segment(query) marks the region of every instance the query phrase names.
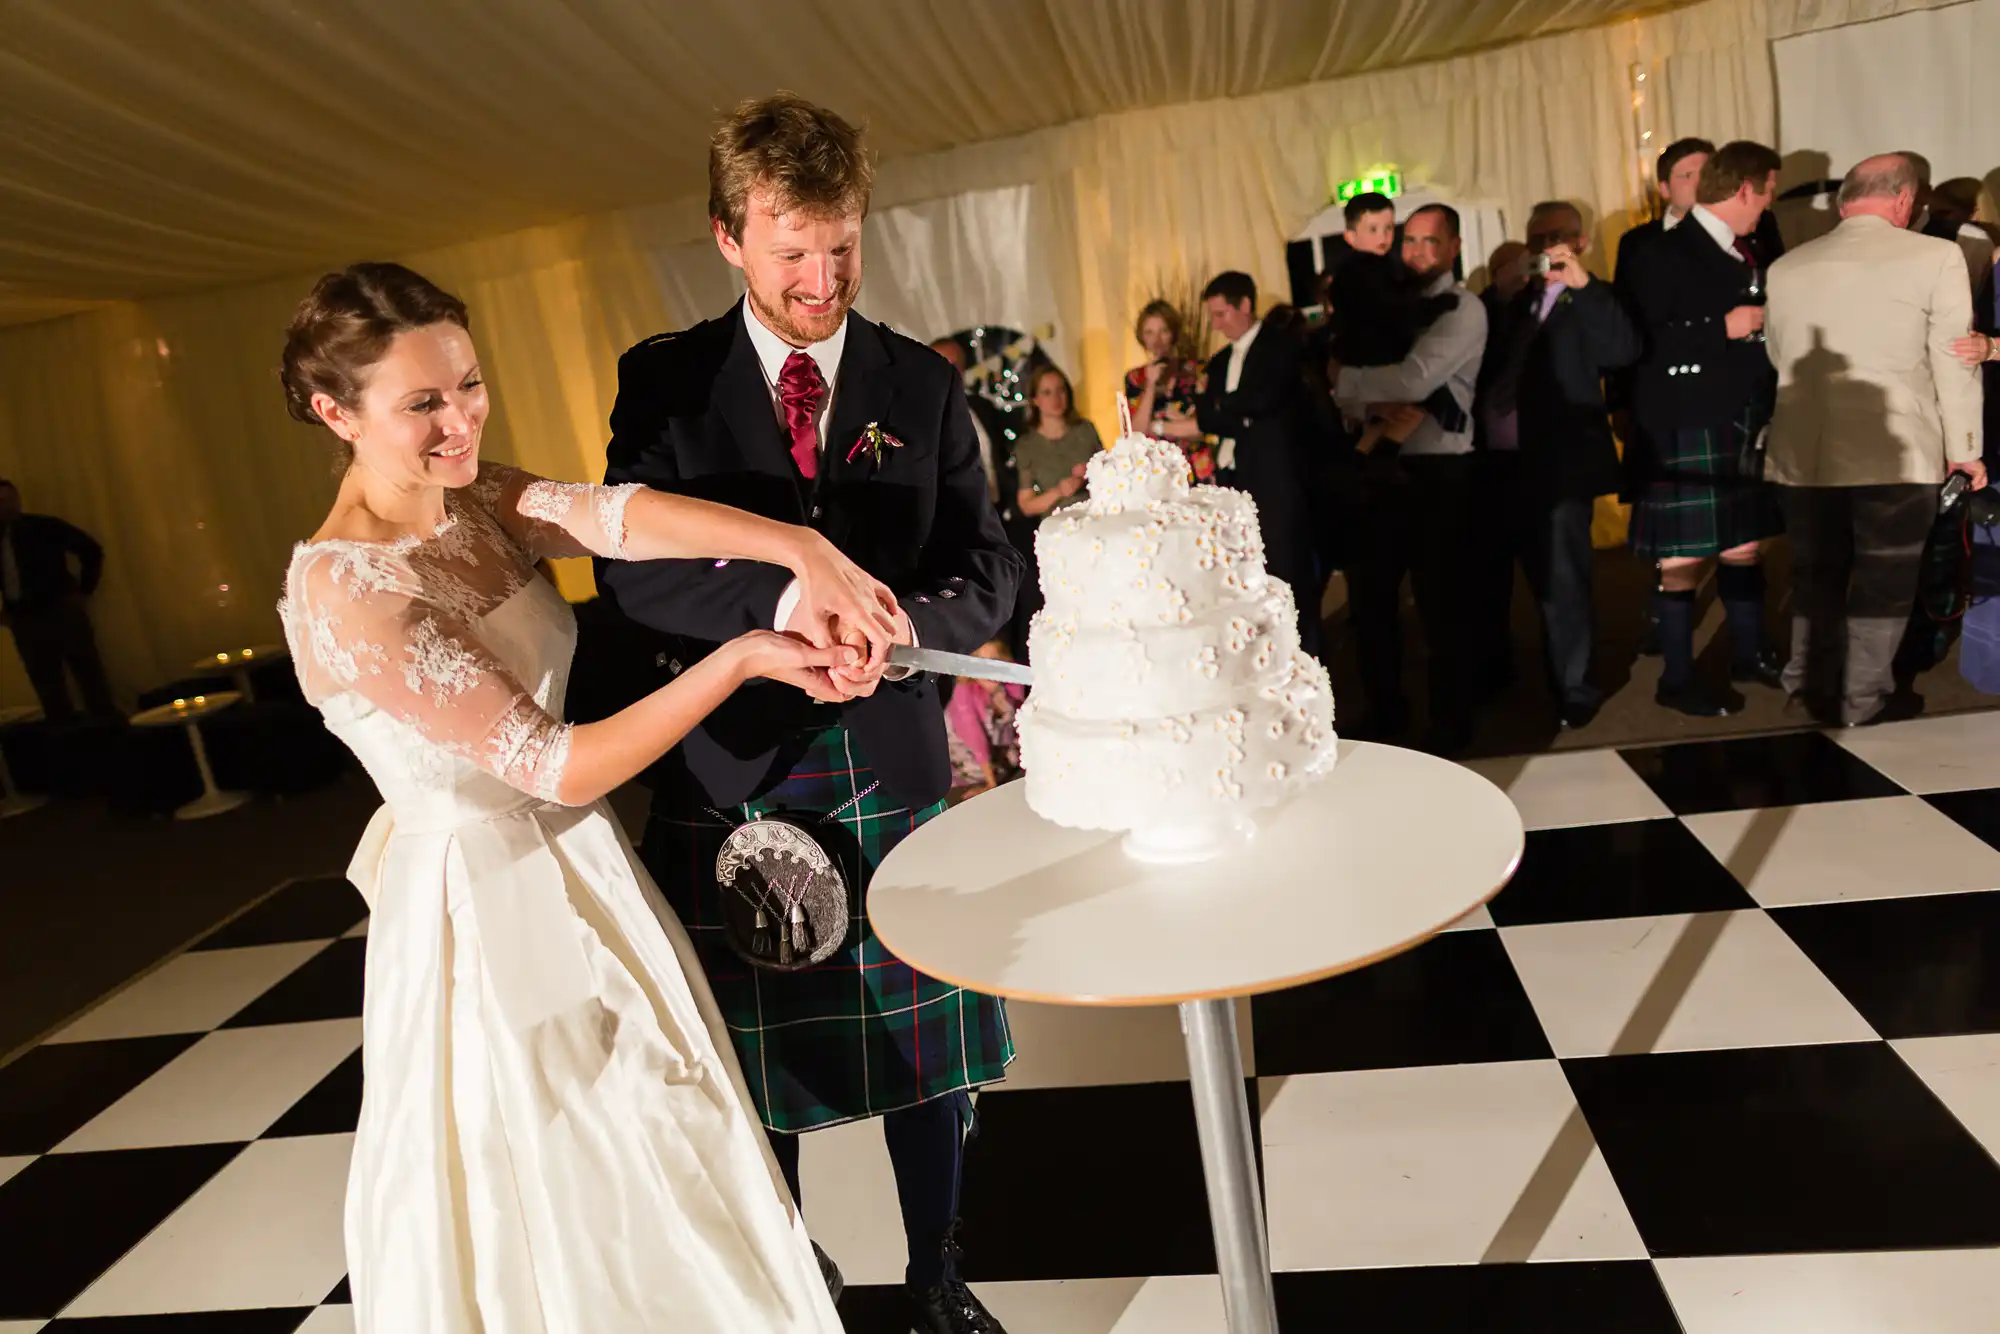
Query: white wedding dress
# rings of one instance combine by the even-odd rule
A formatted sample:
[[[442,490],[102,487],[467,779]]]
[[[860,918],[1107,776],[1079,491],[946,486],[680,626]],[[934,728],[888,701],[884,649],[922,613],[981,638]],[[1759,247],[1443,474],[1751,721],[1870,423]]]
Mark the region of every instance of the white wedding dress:
[[[488,463],[473,486],[448,494],[446,523],[427,540],[302,543],[293,556],[281,611],[305,694],[366,767],[385,799],[349,869],[370,905],[363,1043],[365,1090],[349,1180],[345,1227],[357,1329],[364,1334],[763,1334],[764,1330],[839,1334],[841,1325],[759,1125],[693,949],[604,804],[570,808],[554,802],[571,735],[559,718],[576,636],[570,608],[532,565],[543,557],[622,554],[624,505],[634,491],[554,483]]]

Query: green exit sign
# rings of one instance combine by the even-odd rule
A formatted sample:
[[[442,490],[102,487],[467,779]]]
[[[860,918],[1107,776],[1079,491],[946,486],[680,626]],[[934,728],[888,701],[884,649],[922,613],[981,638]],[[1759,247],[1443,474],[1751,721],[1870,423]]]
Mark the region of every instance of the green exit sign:
[[[1375,192],[1394,199],[1402,193],[1402,179],[1399,172],[1390,170],[1377,172],[1357,178],[1341,182],[1335,191],[1335,203],[1345,203],[1361,193]]]

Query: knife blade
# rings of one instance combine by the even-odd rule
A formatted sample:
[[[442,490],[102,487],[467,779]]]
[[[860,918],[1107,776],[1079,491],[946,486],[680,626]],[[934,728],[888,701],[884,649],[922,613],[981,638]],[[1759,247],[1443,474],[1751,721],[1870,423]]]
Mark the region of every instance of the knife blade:
[[[986,679],[1029,686],[1034,684],[1033,669],[1027,665],[969,655],[964,655],[917,647],[898,645],[891,648],[888,665],[948,676]]]

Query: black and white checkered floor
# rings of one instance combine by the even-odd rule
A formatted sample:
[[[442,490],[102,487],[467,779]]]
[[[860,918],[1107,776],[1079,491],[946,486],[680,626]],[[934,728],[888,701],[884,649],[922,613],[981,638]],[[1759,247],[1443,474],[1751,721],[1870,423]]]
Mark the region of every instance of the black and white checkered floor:
[[[1789,1334],[1991,1334],[2000,1321],[2000,714],[1925,720],[1835,736],[1812,733],[1479,763],[1514,798],[1531,830],[1520,875],[1486,911],[1416,951],[1359,973],[1244,1005],[1279,1297],[1287,1330]],[[338,881],[299,881],[0,1071],[0,1334],[349,1331],[339,1211],[360,1090],[361,903]],[[1084,1012],[1017,1006],[1014,1078],[985,1097],[964,1193],[968,1275],[1015,1334],[1219,1334],[1224,1328],[1174,1012]],[[850,1330],[886,1330],[903,1247],[880,1130],[866,1125],[808,1136],[804,1172],[809,1222],[848,1273]]]

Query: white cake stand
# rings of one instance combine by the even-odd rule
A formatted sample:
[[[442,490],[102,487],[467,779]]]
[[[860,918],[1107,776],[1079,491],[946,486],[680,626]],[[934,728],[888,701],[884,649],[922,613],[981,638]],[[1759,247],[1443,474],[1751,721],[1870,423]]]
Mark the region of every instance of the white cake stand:
[[[1177,1005],[1181,1008],[1209,1209],[1232,1334],[1278,1334],[1268,1252],[1232,1001],[1355,970],[1415,946],[1470,912],[1501,889],[1519,863],[1524,837],[1518,813],[1502,792],[1471,771],[1412,750],[1344,741],[1331,775],[1293,803],[1260,816],[1255,837],[1222,860],[1180,865],[1144,864],[1124,855],[1121,835],[1064,828],[1039,819],[1026,805],[1024,784],[1013,783],[973,799],[928,823],[893,849],[872,878],[867,911],[878,936],[898,957],[929,974],[986,994],[1059,1005]]]

